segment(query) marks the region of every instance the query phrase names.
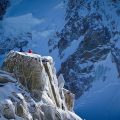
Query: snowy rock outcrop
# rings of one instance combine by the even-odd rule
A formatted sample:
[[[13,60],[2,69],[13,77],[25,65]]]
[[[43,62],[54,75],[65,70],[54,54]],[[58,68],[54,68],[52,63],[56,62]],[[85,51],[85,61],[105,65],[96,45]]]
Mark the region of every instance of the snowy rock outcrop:
[[[50,57],[43,57],[39,55],[35,54],[27,53],[23,53],[12,51],[8,54],[8,55],[3,64],[2,69],[6,71],[0,71],[0,120],[14,119],[15,120],[81,120],[73,111],[74,99],[74,95],[67,90],[58,86],[58,80],[56,76],[53,59]]]
[[[31,57],[28,55],[24,56],[26,55],[22,54],[10,53],[7,57],[6,61],[4,63],[3,68],[6,72],[7,71],[11,73],[14,73],[16,77],[20,82],[23,86],[24,85],[27,90],[31,92],[32,96],[37,99],[40,100],[41,96],[41,92],[43,92],[45,86],[45,82],[47,81],[46,73],[44,67],[42,63],[41,57],[37,56],[38,57],[34,56],[36,57]]]

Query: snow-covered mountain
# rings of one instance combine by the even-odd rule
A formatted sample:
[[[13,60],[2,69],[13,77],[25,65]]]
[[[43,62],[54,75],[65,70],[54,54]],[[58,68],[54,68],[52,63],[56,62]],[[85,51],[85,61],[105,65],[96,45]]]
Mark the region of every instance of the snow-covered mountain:
[[[17,49],[23,47],[25,50],[31,48],[36,52],[45,55],[50,55],[55,59],[56,63],[58,74],[62,73],[66,81],[65,86],[74,93],[76,94],[76,112],[80,115],[89,120],[109,120],[119,120],[120,118],[119,88],[120,84],[119,72],[120,68],[120,31],[120,1],[118,0],[61,0],[50,0],[49,2],[46,0],[36,0],[36,2],[33,0],[21,0],[17,3],[13,0],[11,0],[11,7],[8,8],[4,18],[1,23],[1,39],[0,43],[1,49],[1,54],[12,49]]]

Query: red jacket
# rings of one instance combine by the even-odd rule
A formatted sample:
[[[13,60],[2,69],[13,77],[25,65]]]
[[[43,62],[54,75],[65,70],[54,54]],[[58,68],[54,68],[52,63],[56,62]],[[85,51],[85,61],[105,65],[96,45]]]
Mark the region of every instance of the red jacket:
[[[33,50],[29,49],[28,53],[32,53],[32,51]]]

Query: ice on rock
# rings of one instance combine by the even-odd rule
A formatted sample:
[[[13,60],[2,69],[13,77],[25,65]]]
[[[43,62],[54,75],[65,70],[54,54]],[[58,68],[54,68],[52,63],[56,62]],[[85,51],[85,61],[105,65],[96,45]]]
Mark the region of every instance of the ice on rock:
[[[58,84],[59,88],[63,88],[65,83],[65,82],[64,78],[62,74],[60,74],[58,78]]]

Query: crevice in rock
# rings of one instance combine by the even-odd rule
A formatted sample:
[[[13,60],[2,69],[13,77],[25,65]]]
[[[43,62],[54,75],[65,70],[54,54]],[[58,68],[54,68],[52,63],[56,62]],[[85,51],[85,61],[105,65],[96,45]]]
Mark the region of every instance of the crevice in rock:
[[[52,83],[52,78],[50,74],[49,68],[48,67],[48,63],[43,63],[45,70],[49,78],[50,83],[51,85],[51,87],[53,94],[57,107],[60,107],[60,105],[57,99],[56,94],[54,87]]]

